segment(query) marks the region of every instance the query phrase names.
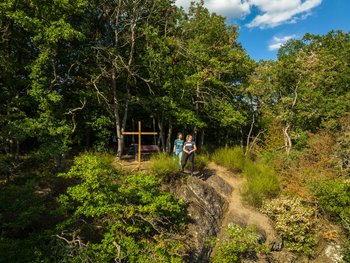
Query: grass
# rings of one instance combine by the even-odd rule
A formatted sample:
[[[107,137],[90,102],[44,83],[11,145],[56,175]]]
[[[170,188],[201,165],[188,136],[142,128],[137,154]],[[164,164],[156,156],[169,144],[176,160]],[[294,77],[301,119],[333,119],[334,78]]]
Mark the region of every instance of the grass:
[[[246,157],[240,147],[233,148],[222,148],[218,150],[213,154],[212,159],[214,162],[227,168],[235,172],[242,172],[246,179],[246,183],[243,187],[243,197],[248,203],[257,207],[260,207],[264,198],[270,198],[276,196],[279,192],[280,188],[278,179],[272,167],[260,161],[254,162],[248,157]]]
[[[169,156],[168,154],[164,153],[159,153],[161,154],[152,155],[151,159],[150,160],[150,165],[152,172],[153,172],[158,175],[169,175],[178,173],[181,169],[181,167],[179,166],[177,157]],[[204,154],[200,155],[196,154],[194,158],[194,167],[195,171],[197,171],[202,172],[206,167],[209,161],[209,156]],[[186,169],[190,167],[190,162],[188,161],[186,165]]]
[[[209,156],[205,154],[196,154],[194,158],[194,166],[195,170],[197,170],[201,172],[206,168],[209,162]]]
[[[156,154],[151,156],[150,163],[151,169],[155,174],[160,175],[168,175],[175,174],[179,172],[181,168],[178,163],[178,159],[168,155],[169,154],[161,153],[160,154]]]
[[[247,180],[243,188],[243,194],[244,198],[248,203],[257,207],[260,207],[264,198],[271,198],[276,196],[279,192],[280,188],[278,179],[273,169],[266,164],[262,163],[255,163],[249,160],[246,160],[243,173]]]
[[[240,147],[237,147],[233,148],[222,148],[217,150],[212,156],[212,160],[216,163],[236,172],[242,172],[244,168],[245,157],[241,148]]]

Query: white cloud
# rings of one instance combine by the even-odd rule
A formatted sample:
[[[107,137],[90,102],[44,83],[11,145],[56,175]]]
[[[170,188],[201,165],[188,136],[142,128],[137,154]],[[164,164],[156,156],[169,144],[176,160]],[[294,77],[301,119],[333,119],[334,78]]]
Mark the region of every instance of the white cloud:
[[[204,0],[204,4],[211,12],[215,12],[229,18],[241,18],[249,14],[254,6],[255,7],[262,12],[258,15],[247,25],[247,27],[258,27],[263,28],[274,27],[286,23],[295,23],[299,20],[304,19],[311,14],[311,10],[321,4],[323,0]],[[176,0],[176,5],[184,7],[186,10],[189,6],[192,0]]]
[[[190,4],[191,0],[176,0],[175,3],[177,6],[181,6],[186,10],[187,10]]]
[[[254,5],[260,9],[264,13],[257,16],[246,26],[251,27],[258,27],[263,28],[270,27],[274,27],[284,23],[295,23],[297,20],[304,19],[308,16],[313,8],[321,4],[323,0],[306,0],[303,2],[300,0],[250,0],[250,4]]]
[[[205,6],[210,10],[219,14],[223,15],[227,17],[234,18],[242,17],[250,13],[250,6],[248,2],[239,0],[208,0],[206,1],[205,2]]]
[[[271,42],[271,43],[268,48],[269,48],[270,51],[276,50],[278,49],[289,40],[296,37],[295,35],[288,35],[290,36],[285,36],[279,37],[275,36]]]
[[[249,14],[250,10],[250,5],[247,0],[205,0],[204,2],[204,6],[210,10],[211,12],[215,12],[221,15],[231,18],[239,18]],[[189,6],[191,1],[194,1],[192,0],[176,0],[176,5],[184,7],[186,10]]]

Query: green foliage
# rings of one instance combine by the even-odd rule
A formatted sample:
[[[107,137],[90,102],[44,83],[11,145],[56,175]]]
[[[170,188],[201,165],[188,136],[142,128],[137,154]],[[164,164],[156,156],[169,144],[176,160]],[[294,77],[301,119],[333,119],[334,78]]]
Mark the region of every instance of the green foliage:
[[[151,155],[150,162],[152,172],[158,175],[173,175],[179,172],[181,169],[178,162],[178,157],[176,156],[169,156],[169,155],[165,153],[161,153],[159,154]]]
[[[200,171],[200,172],[204,170],[207,166],[209,162],[209,156],[205,154],[196,154],[194,158],[194,162],[195,170]]]
[[[168,154],[160,153],[161,154],[152,155],[150,162],[152,172],[158,175],[173,175],[178,173],[182,169],[181,168],[178,163],[178,158],[173,156],[169,156]],[[203,171],[206,167],[209,161],[209,159],[208,155],[200,154],[195,154],[194,161],[194,166],[196,171]],[[189,161],[185,167],[189,167]]]
[[[344,262],[350,262],[350,243],[348,240],[345,244],[345,246],[343,250],[343,258]]]
[[[340,126],[340,130],[337,139],[339,146],[337,153],[337,157],[338,155],[340,159],[340,165],[339,165],[341,169],[344,174],[349,174],[350,170],[350,113],[347,113],[346,115],[340,118],[339,122]]]
[[[272,167],[260,162],[255,163],[249,160],[246,160],[244,168],[244,174],[247,180],[243,188],[243,193],[244,199],[248,201],[248,203],[257,207],[261,206],[264,198],[270,198],[274,197],[278,194],[280,190],[279,183],[278,179]]]
[[[236,110],[234,107],[233,103],[230,103],[226,101],[219,101],[221,102],[214,103],[213,108],[211,112],[215,117],[219,124],[219,127],[226,128],[226,129],[231,128],[236,129],[244,124],[246,120],[246,118],[242,115],[241,110]]]
[[[181,258],[177,256],[183,249],[181,243],[175,238],[184,226],[186,214],[183,205],[176,200],[173,196],[160,190],[160,182],[154,175],[136,174],[125,174],[112,166],[108,156],[98,156],[90,154],[86,154],[77,157],[70,171],[60,176],[79,179],[80,183],[67,189],[67,193],[60,196],[59,201],[62,206],[61,210],[66,213],[71,214],[65,223],[61,225],[60,229],[71,229],[70,235],[74,238],[78,235],[87,245],[87,252],[93,261],[105,262],[116,258],[130,262],[138,262],[143,261],[152,262],[169,261],[180,262]],[[74,252],[74,258],[78,259],[80,254],[86,252],[79,250]],[[83,233],[86,227],[93,229],[92,234]],[[81,223],[88,220],[89,224]]]
[[[102,152],[108,149],[108,144],[110,143],[111,139],[111,133],[112,135],[110,128],[113,124],[110,118],[106,116],[100,115],[102,116],[94,116],[95,119],[90,122],[87,123],[88,126],[92,128],[92,129],[96,135],[96,140],[94,143],[93,148],[97,151]]]
[[[338,179],[339,180],[325,181],[316,181],[311,184],[311,189],[316,197],[318,198],[318,203],[321,209],[331,215],[331,219],[341,222],[347,231],[348,234],[350,234],[350,184],[344,180]]]
[[[60,215],[55,212],[57,205],[55,199],[55,195],[65,187],[61,180],[51,178],[47,178],[48,173],[52,175],[52,170],[47,167],[48,164],[41,162],[39,168],[35,165],[26,163],[24,169],[28,169],[23,177],[23,171],[19,171],[22,177],[14,176],[9,183],[0,185],[0,227],[1,231],[0,246],[0,262],[52,262],[59,259],[63,252],[63,249],[53,237],[57,232],[53,231],[56,223],[60,220]]]
[[[249,204],[259,207],[262,204],[263,198],[270,198],[276,196],[279,192],[279,182],[273,168],[265,164],[260,161],[254,162],[250,160],[250,158],[244,155],[242,150],[239,146],[234,148],[223,148],[216,151],[212,156],[213,161],[230,169],[238,172],[242,172],[246,178],[246,182],[244,186],[243,191],[244,199],[249,202]]]
[[[229,169],[235,171],[239,172],[243,171],[245,162],[245,157],[243,151],[240,147],[236,147],[234,148],[222,148],[217,150],[212,156],[212,160],[218,164],[224,166]]]
[[[255,231],[255,227],[242,228],[242,227],[238,225],[234,225],[227,228],[227,237],[224,242],[221,243],[217,253],[214,256],[212,260],[213,263],[228,263],[239,262],[247,256],[249,255],[253,255],[257,253],[268,253],[269,251],[268,246],[259,242],[259,235]]]
[[[341,173],[349,174],[349,137],[348,126],[350,69],[349,65],[350,35],[341,31],[331,32],[323,36],[306,34],[302,39],[289,41],[279,52],[278,61],[261,62],[256,66],[238,42],[238,28],[227,25],[224,17],[208,12],[203,1],[191,5],[188,13],[172,6],[174,1],[106,1],[77,0],[51,1],[25,1],[1,0],[0,5],[0,24],[2,37],[0,44],[0,171],[3,175],[16,177],[20,169],[20,154],[30,152],[32,160],[41,161],[60,157],[73,149],[76,154],[82,148],[104,151],[116,127],[119,132],[130,129],[130,124],[136,116],[143,120],[144,127],[151,128],[150,115],[158,123],[164,137],[164,131],[172,128],[205,131],[205,135],[216,146],[237,143],[238,138],[245,139],[252,123],[251,137],[264,133],[265,151],[281,150],[290,137],[291,146],[303,152],[310,132],[317,132],[321,126],[330,131],[336,131],[339,148],[334,155],[340,156],[337,166]],[[166,214],[166,219],[156,213],[161,207],[143,202],[126,206],[134,198],[123,190],[137,189],[144,199],[147,187],[158,189],[158,182],[155,176],[126,175],[110,165],[109,157],[99,156],[96,164],[96,157],[86,155],[76,160],[76,164],[66,176],[77,185],[60,198],[67,226],[80,234],[79,218],[95,227],[98,238],[84,249],[76,248],[74,253],[87,260],[105,249],[108,253],[101,253],[100,261],[111,260],[120,246],[126,261],[146,260],[141,256],[150,257],[145,251],[169,251],[178,250],[178,244],[158,245],[168,238],[151,234],[159,222],[168,221],[168,214],[174,207],[162,212]],[[55,203],[35,193],[36,183],[29,181],[20,186],[16,184],[1,189],[1,228],[16,232],[34,228]],[[247,179],[245,194],[248,202],[260,206],[262,198],[274,196],[278,191],[278,182],[273,171],[266,165],[249,161],[239,148],[218,151],[212,156],[214,161],[235,171],[243,171]],[[348,225],[349,212],[345,208],[349,201],[339,191],[349,192],[347,186],[334,185],[333,193],[326,184],[314,192],[319,197],[323,209]],[[152,164],[154,173],[171,174],[178,172],[179,166],[169,158],[164,156]],[[154,200],[166,199],[165,203],[176,206],[176,202],[162,192],[149,191]],[[203,170],[207,161],[205,156],[195,155],[195,169]],[[327,173],[333,165],[328,155],[324,155],[320,167]],[[301,182],[315,171],[310,165],[307,174],[298,164],[294,171],[303,175]],[[111,224],[117,223],[118,227],[108,236]],[[114,246],[114,240],[120,240],[122,245]],[[131,258],[132,251],[137,251],[139,255]],[[345,116],[343,121],[338,122],[338,116]],[[105,231],[98,230],[100,221]],[[257,136],[253,143],[260,144]],[[248,120],[248,116],[254,116],[255,120]],[[306,159],[318,157],[310,154]],[[177,219],[170,217],[174,225]],[[30,242],[24,238],[24,246]],[[91,239],[81,236],[86,241]]]
[[[38,186],[36,180],[29,180],[23,185],[10,184],[6,186],[1,187],[0,204],[0,214],[1,222],[0,226],[3,231],[7,231],[18,234],[24,231],[34,231],[35,225],[48,216],[46,213],[47,208],[52,205],[47,197],[42,195],[38,191]]]
[[[275,228],[280,235],[283,236],[284,244],[288,250],[301,254],[311,254],[316,244],[316,226],[317,222],[316,215],[316,209],[312,207],[303,204],[302,200],[297,197],[281,196],[280,198],[264,202],[262,209],[275,223]]]

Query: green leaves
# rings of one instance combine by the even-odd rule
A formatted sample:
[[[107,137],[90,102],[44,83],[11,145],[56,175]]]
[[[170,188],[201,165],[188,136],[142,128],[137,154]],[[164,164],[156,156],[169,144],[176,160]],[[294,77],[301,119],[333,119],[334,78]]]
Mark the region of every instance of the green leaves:
[[[173,251],[157,250],[161,247],[166,248],[175,245],[176,241],[161,245],[174,230],[179,231],[184,226],[185,214],[184,206],[171,195],[160,190],[160,182],[154,175],[136,174],[125,174],[111,166],[111,160],[107,156],[88,154],[84,154],[76,159],[70,171],[60,176],[77,179],[81,182],[76,185],[68,188],[66,194],[60,196],[59,201],[62,206],[62,210],[71,215],[62,227],[82,227],[76,224],[82,219],[89,220],[92,225],[103,225],[101,244],[94,241],[92,247],[95,252],[111,259],[122,256],[132,261],[137,261],[142,258],[146,259],[169,257],[175,260],[179,259],[174,253],[182,248],[176,245]],[[110,244],[118,244],[120,251],[112,250]],[[142,256],[136,251],[144,251]]]
[[[316,230],[317,220],[315,216],[316,210],[314,207],[304,205],[301,199],[297,197],[282,196],[274,200],[265,202],[263,205],[263,210],[275,223],[275,228],[279,234],[283,236],[285,244],[288,250],[303,254],[311,254],[316,244]]]
[[[242,228],[241,226],[237,225],[232,225],[227,228],[227,236],[223,242],[219,246],[218,252],[214,255],[213,260],[214,263],[228,263],[241,262],[248,254],[261,253],[268,253],[269,249],[267,245],[259,243],[259,235],[255,231],[255,227]]]
[[[318,202],[323,209],[332,216],[332,218],[343,223],[343,227],[344,226],[348,233],[350,233],[350,187],[349,180],[340,179],[332,181],[314,182],[311,188],[317,198],[318,198]]]

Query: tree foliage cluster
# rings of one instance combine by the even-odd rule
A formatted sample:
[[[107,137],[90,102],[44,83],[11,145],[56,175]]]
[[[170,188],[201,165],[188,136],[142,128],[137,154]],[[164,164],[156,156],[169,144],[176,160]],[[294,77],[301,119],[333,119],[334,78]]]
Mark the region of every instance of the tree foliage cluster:
[[[22,151],[36,153],[40,157],[54,157],[59,159],[73,149],[95,148],[101,150],[109,146],[114,135],[117,140],[117,154],[121,157],[125,145],[124,130],[135,129],[134,124],[137,120],[144,120],[144,128],[159,130],[160,134],[157,142],[163,150],[170,149],[174,129],[190,132],[204,140],[205,132],[213,127],[225,128],[223,134],[233,134],[241,129],[247,116],[246,112],[240,110],[242,102],[242,87],[253,64],[237,41],[237,28],[225,25],[225,18],[211,13],[203,7],[203,3],[193,4],[187,13],[175,6],[173,1],[148,0],[112,1],[81,0],[77,1],[55,1],[51,3],[40,1],[26,1],[6,0],[1,3],[0,22],[1,26],[0,81],[1,85],[0,134],[1,152],[16,157]]]
[[[69,216],[58,228],[62,228],[62,239],[69,240],[71,252],[66,254],[77,258],[85,254],[91,255],[89,261],[100,262],[108,262],[112,260],[132,262],[181,262],[184,250],[181,232],[184,228],[186,216],[185,206],[171,195],[160,190],[160,180],[151,175],[139,174],[129,175],[117,170],[111,166],[111,162],[109,158],[89,154],[85,154],[76,159],[74,164],[68,173],[60,175],[66,178],[72,178],[79,179],[80,183],[67,189],[66,194],[59,196],[60,210]]]
[[[1,257],[1,262],[109,262],[114,260],[118,262],[182,262],[187,249],[184,245],[184,232],[187,216],[184,202],[177,199],[172,195],[161,190],[160,185],[162,181],[153,175],[137,173],[131,174],[114,167],[110,155],[92,154],[87,153],[77,157],[69,171],[58,176],[65,182],[64,190],[56,193],[43,193],[43,189],[37,189],[35,181],[28,182],[23,186],[14,186],[6,188],[6,196],[1,195],[2,236],[0,241]],[[18,247],[23,247],[19,253]]]
[[[241,262],[245,259],[254,259],[257,254],[266,254],[270,251],[266,244],[261,244],[260,240],[260,236],[256,233],[256,229],[253,227],[242,228],[241,226],[237,225],[230,225],[227,229],[227,236],[222,242],[218,250],[212,258],[212,262],[217,263],[231,263]]]

